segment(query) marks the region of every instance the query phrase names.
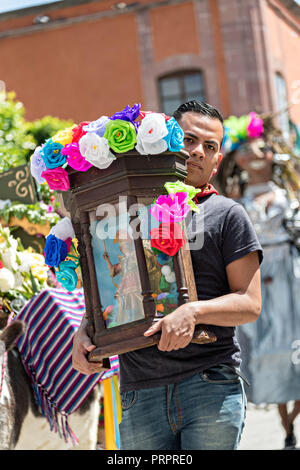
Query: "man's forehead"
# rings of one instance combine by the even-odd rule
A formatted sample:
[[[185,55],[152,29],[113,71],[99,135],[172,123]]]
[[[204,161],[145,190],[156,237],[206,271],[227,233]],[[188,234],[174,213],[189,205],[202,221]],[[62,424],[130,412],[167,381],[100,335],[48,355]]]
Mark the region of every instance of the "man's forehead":
[[[179,122],[179,123],[185,133],[193,133],[198,136],[203,136],[214,137],[219,139],[223,139],[223,128],[222,124],[218,119],[214,119],[208,116],[203,115],[199,113],[192,112],[188,112],[183,114]]]

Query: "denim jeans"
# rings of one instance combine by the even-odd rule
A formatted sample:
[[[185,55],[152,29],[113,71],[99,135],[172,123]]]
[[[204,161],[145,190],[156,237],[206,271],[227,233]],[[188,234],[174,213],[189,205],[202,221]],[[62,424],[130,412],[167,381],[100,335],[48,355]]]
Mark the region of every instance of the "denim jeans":
[[[121,393],[122,407],[122,420],[120,424],[120,434],[121,450],[232,450],[237,449],[244,425],[246,410],[246,397],[242,380],[234,369],[224,365],[220,365],[196,374],[185,380],[175,384]]]

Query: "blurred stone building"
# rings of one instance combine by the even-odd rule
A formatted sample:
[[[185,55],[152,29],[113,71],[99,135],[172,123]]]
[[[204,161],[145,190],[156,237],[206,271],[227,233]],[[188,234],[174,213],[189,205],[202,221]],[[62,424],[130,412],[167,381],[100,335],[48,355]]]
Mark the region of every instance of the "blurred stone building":
[[[300,125],[300,5],[294,0],[122,0],[60,0],[44,5],[0,13],[0,78],[5,84],[7,91],[14,90],[25,105],[28,119],[40,118],[47,114],[76,121],[93,120],[103,114],[110,115],[126,105],[141,101],[143,109],[171,113],[182,102],[191,98],[204,99],[219,108],[226,118],[231,114],[241,115],[250,111],[273,111],[284,108],[289,101],[295,103],[289,110],[289,116],[295,124]],[[287,124],[288,114],[281,116],[280,122],[283,129]]]

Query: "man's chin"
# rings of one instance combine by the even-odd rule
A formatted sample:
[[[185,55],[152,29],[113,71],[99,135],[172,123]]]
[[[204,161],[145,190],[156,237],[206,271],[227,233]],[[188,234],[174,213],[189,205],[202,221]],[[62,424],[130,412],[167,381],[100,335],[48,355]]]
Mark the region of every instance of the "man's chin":
[[[186,179],[185,178],[185,183],[188,185],[192,186],[196,188],[199,188],[205,184],[206,184],[205,180],[204,182],[200,179],[189,178],[188,175]]]

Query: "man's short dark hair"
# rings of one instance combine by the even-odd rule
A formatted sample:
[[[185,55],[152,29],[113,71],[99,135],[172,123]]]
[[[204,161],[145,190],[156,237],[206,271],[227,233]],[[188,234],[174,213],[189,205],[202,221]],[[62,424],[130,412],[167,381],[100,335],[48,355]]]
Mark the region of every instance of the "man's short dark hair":
[[[179,120],[184,113],[189,112],[196,112],[201,114],[212,118],[213,119],[218,119],[222,124],[223,126],[224,121],[223,117],[217,109],[209,104],[202,101],[199,101],[193,100],[180,105],[178,108],[174,113],[173,116],[176,120]]]
[[[199,113],[212,119],[216,119],[220,121],[222,125],[223,129],[223,135],[225,131],[224,128],[224,119],[220,112],[216,108],[206,102],[193,100],[180,105],[178,108],[173,114],[173,116],[177,121],[181,119],[182,115],[187,112],[192,112]]]

